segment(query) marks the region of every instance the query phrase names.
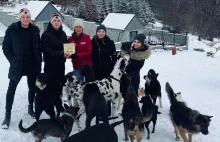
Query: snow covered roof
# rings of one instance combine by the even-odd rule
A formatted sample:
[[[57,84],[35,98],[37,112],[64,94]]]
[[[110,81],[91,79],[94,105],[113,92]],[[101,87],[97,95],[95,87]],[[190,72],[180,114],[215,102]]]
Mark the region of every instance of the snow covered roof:
[[[25,7],[30,10],[31,14],[31,20],[35,20],[36,18],[40,13],[46,6],[49,2],[50,1],[29,1],[27,5]]]
[[[109,13],[102,23],[104,25],[108,28],[123,30],[125,30],[125,29],[130,22],[133,18],[136,15],[134,14],[130,14],[114,13]]]
[[[16,6],[14,7],[0,7],[3,11],[8,12],[13,14],[18,15],[21,8],[26,8],[30,10],[31,14],[31,20],[35,20],[37,17],[41,12],[47,5],[47,4],[51,2],[49,1],[30,1],[26,2],[28,3],[27,5],[23,4],[16,4]],[[59,8],[57,6],[53,5],[54,6],[59,12]]]

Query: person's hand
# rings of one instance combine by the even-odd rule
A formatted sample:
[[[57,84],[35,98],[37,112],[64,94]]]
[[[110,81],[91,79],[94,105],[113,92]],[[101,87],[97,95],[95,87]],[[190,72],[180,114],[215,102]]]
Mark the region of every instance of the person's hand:
[[[65,58],[69,58],[70,55],[66,52],[64,50],[64,56]]]
[[[76,55],[74,54],[76,53],[72,54],[68,57],[71,58],[73,59]]]

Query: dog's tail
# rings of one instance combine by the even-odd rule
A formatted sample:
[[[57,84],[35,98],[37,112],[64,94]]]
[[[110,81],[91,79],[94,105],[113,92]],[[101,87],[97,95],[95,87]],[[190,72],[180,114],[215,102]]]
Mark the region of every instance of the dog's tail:
[[[175,103],[176,101],[177,103],[177,99],[175,98],[175,94],[169,83],[167,82],[165,87],[166,89],[166,93],[167,91],[168,97],[169,99],[171,104]]]
[[[21,132],[25,133],[29,133],[30,132],[36,128],[37,124],[36,122],[34,123],[29,127],[25,129],[24,127],[23,129],[22,123],[22,119],[19,124],[19,128]]]
[[[120,121],[115,122],[111,124],[109,124],[113,127],[115,127],[120,124],[124,122],[124,120],[120,120]]]

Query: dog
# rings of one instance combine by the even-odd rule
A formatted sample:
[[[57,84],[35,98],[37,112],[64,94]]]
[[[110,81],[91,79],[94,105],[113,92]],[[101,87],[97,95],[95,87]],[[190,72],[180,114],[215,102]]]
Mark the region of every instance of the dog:
[[[98,86],[99,90],[104,97],[105,97],[106,101],[112,101],[112,115],[113,117],[116,116],[116,108],[117,102],[115,101],[121,97],[120,94],[120,79],[123,74],[126,67],[130,59],[130,55],[127,55],[126,53],[126,55],[120,58],[116,63],[113,70],[110,75],[110,77],[105,78],[101,80],[97,80],[92,82],[89,82],[83,85],[79,85],[75,87],[68,87],[72,85],[66,85],[66,88],[63,90],[67,93],[62,94],[65,96],[69,96],[69,93],[73,93],[70,96],[74,98],[73,100],[75,100],[77,105],[79,105],[80,109],[78,113],[78,116],[83,114],[85,110],[85,106],[83,102],[83,94],[85,86],[90,85],[94,85],[94,84]],[[67,98],[69,97],[66,97],[63,99]]]
[[[130,137],[130,141],[133,142],[135,137],[137,138],[137,142],[139,142],[143,139],[144,133],[144,124],[146,120],[146,119],[142,114],[139,106],[138,99],[136,96],[136,93],[133,87],[129,86],[129,87],[126,94],[125,95],[124,102],[125,100],[122,110],[122,115],[124,122],[124,131],[125,139],[123,140],[128,141],[128,136]]]
[[[160,106],[162,109],[162,103],[161,96],[162,98],[161,91],[161,87],[160,83],[157,79],[157,78],[159,74],[157,73],[152,69],[151,68],[148,72],[148,75],[145,75],[144,78],[146,80],[145,87],[145,95],[150,95],[153,100],[153,103],[156,104],[156,100],[158,96],[159,98]]]
[[[32,132],[33,136],[36,138],[36,142],[40,142],[47,136],[60,137],[62,142],[64,140],[69,136],[70,132],[71,134],[73,124],[79,108],[73,107],[69,107],[66,105],[64,105],[66,109],[66,111],[62,116],[55,119],[43,119],[38,121],[34,123],[29,127],[25,129],[22,125],[22,119],[19,124],[19,128],[21,132],[26,133]]]
[[[148,117],[148,121],[144,123],[146,130],[147,128],[148,134],[147,139],[150,139],[150,134],[149,129],[148,127],[151,121],[153,122],[153,126],[152,133],[156,132],[155,131],[155,128],[157,120],[157,115],[162,113],[160,112],[158,112],[158,106],[153,104],[153,103],[149,95],[145,95],[147,96],[142,97],[140,101],[139,102],[143,104],[142,107],[142,113],[147,119]]]
[[[123,123],[123,120],[110,124],[103,123],[101,124],[95,125],[91,127],[73,135],[68,138],[67,138],[62,142],[118,142],[118,138],[117,134],[113,128],[122,123]]]
[[[52,80],[51,82],[50,76],[47,75],[43,73],[41,73],[38,77],[38,81],[41,83],[46,84],[46,87],[42,90],[39,89],[36,94],[35,101],[35,119],[38,121],[42,112],[45,111],[51,118],[55,118],[56,117],[54,109],[55,106],[57,110],[57,117],[59,117],[60,113],[64,111],[64,109],[62,105],[62,101],[61,99],[63,83],[58,80]]]
[[[176,96],[173,90],[168,82],[167,82],[165,87],[171,104],[170,109],[170,115],[171,121],[174,127],[174,129],[176,136],[176,140],[180,140],[179,134],[185,142],[192,142],[192,135],[197,134],[201,132],[204,135],[208,135],[209,131],[208,130],[209,124],[210,126],[211,119],[213,116],[204,115],[200,113],[196,110],[192,110],[191,108],[187,107],[185,103],[181,101],[178,101],[175,96]],[[187,139],[186,133],[188,133],[188,137]]]
[[[87,116],[86,119],[86,128],[91,127],[90,124],[93,118],[96,116],[96,124],[99,124],[99,117],[104,121],[102,122],[109,124],[108,119],[108,108],[107,103],[104,97],[100,92],[99,89],[96,84],[92,84],[94,85],[89,85],[84,88],[85,90],[83,96],[83,103],[84,103]]]

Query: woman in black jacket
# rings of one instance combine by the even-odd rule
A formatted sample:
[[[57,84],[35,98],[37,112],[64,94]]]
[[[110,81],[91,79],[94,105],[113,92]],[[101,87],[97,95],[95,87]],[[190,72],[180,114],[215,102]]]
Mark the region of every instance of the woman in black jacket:
[[[121,81],[122,81],[121,85],[121,89],[123,96],[127,91],[127,89],[130,84],[131,84],[138,96],[138,92],[140,81],[140,71],[144,65],[146,59],[150,56],[151,52],[149,45],[145,44],[145,42],[146,36],[143,34],[138,34],[134,39],[134,41],[123,45],[125,45],[128,47],[121,47],[125,50],[130,50],[130,52],[129,52],[131,57],[130,62],[126,68],[126,73],[130,76],[131,82],[126,76],[122,76]]]
[[[95,78],[96,80],[100,80],[104,78],[109,77],[111,72],[112,72],[114,66],[117,59],[116,58],[116,54],[114,54],[116,51],[115,45],[113,41],[106,35],[106,27],[103,25],[101,25],[97,27],[96,34],[92,39],[92,57],[95,70],[94,71]],[[109,100],[108,104],[108,108],[109,116],[111,115],[111,104]]]
[[[94,75],[95,73],[95,78],[96,80],[100,80],[109,76],[110,76],[110,74],[113,69],[114,65],[116,61],[116,57],[114,54],[116,51],[115,45],[113,41],[106,35],[106,29],[104,25],[101,25],[97,27],[96,34],[92,39],[92,57],[94,65],[95,70]]]

